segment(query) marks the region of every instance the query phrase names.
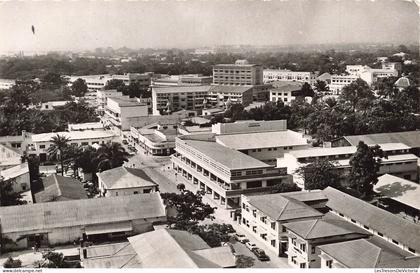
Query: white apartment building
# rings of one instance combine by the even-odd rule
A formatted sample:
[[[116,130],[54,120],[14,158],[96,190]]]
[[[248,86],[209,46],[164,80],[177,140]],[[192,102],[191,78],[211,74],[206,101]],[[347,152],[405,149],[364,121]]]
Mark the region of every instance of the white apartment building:
[[[19,193],[23,192],[28,191],[31,189],[30,177],[28,163],[22,163],[7,169],[1,170],[0,171],[0,176],[4,178],[5,181],[12,181],[12,186],[13,192]]]
[[[211,87],[207,85],[207,86],[194,85],[192,86],[182,86],[160,87],[152,87],[152,111],[153,115],[159,115],[164,112],[168,113],[177,111],[185,109],[186,110],[201,111],[203,108],[203,102],[209,91]]]
[[[152,82],[152,86],[175,86],[196,85],[210,85],[212,82],[212,76],[205,76],[201,74],[184,74],[180,75],[169,75],[165,77],[159,78],[154,79]]]
[[[220,202],[220,205],[226,208],[234,208],[240,206],[240,202],[241,194],[261,192],[267,192],[275,185],[287,180],[288,178],[284,169],[268,165],[254,158],[228,147],[218,144],[211,135],[189,135],[176,138],[175,147],[176,152],[171,157],[172,165],[179,175],[181,175],[205,192]]]
[[[123,75],[112,75],[108,74],[96,75],[72,76],[69,77],[68,82],[70,87],[78,78],[85,80],[89,91],[95,91],[103,89],[109,81],[114,79],[123,81],[127,85],[133,82],[139,83],[142,89],[147,90],[151,83],[151,73],[138,74],[140,73],[128,73]]]
[[[50,102],[45,102],[41,104],[40,110],[43,111],[49,111],[53,110],[57,107],[61,107],[66,105],[67,104],[71,102],[72,101],[48,101]]]
[[[272,87],[269,91],[270,93],[270,101],[274,102],[281,101],[288,105],[291,104],[292,101],[296,99],[296,93],[300,91],[302,87],[303,84],[299,82],[277,81],[275,81],[271,83]]]
[[[276,165],[277,158],[283,157],[284,154],[292,150],[297,150],[306,149],[310,147],[306,138],[300,133],[287,129],[287,120],[275,120],[273,121],[238,121],[234,123],[219,123],[212,126],[212,133],[216,134],[215,137],[218,144],[234,149],[270,165]]]
[[[108,97],[106,101],[104,120],[105,120],[105,124],[108,124],[117,128],[123,131],[130,130],[131,124],[129,119],[148,116],[148,108],[147,104],[141,103],[135,98],[130,98],[127,96],[122,96],[120,97]]]
[[[167,123],[160,122],[162,123],[153,124],[140,128],[131,127],[131,137],[135,144],[139,145],[146,153],[152,155],[165,156],[174,153],[175,147],[175,138],[178,134],[177,131],[178,125],[177,127],[178,122],[173,122]]]
[[[284,256],[288,248],[288,235],[284,226],[287,223],[311,219],[317,219],[322,218],[323,214],[302,201],[313,203],[325,203],[326,199],[319,190],[312,192],[298,192],[255,195],[241,195],[241,225],[255,236],[254,238],[263,244],[269,249],[273,250],[278,256]]]
[[[255,87],[249,86],[233,86],[217,85],[213,85],[209,90],[206,99],[206,107],[216,107],[227,106],[230,104],[240,103],[246,106],[252,103],[253,99],[253,91]]]
[[[16,86],[16,82],[15,80],[5,79],[0,79],[0,90],[6,90],[12,88],[15,84]]]
[[[220,64],[213,66],[213,84],[218,85],[249,85],[247,86],[262,85],[263,83],[263,70],[261,65],[249,64],[247,60],[238,60],[233,64]]]
[[[304,178],[297,174],[296,175],[296,170],[320,159],[326,159],[332,161],[336,167],[343,175],[343,182],[346,182],[346,175],[350,169],[350,159],[357,150],[357,146],[344,146],[346,147],[318,148],[304,149],[297,151],[291,151],[285,154],[283,158],[277,158],[277,166],[283,168],[287,168],[287,173],[293,176],[293,181],[300,187],[305,189]],[[387,157],[382,159],[380,169],[378,174],[390,174],[410,180],[416,181],[418,176],[417,171],[417,156],[411,153],[410,152],[410,147],[401,143],[387,143],[379,145]]]
[[[52,133],[34,134],[31,136],[31,140],[27,150],[29,154],[35,154],[39,156],[41,162],[47,161],[48,152],[48,148],[53,145],[51,141],[53,137],[58,135],[63,136],[69,138],[69,144],[72,145],[79,146],[84,145],[103,144],[111,142],[116,138],[115,134],[108,131],[94,131],[89,130],[85,131],[59,132]]]
[[[123,96],[122,92],[117,92],[117,90],[116,89],[104,90],[101,89],[96,91],[97,109],[98,114],[102,116],[104,114],[105,110],[106,102],[107,98],[112,97],[119,97]]]
[[[333,95],[339,95],[344,87],[350,84],[355,81],[360,77],[356,75],[331,75],[331,82],[328,86]]]
[[[311,72],[298,71],[294,71],[282,69],[264,69],[263,72],[263,82],[265,83],[269,83],[277,81],[283,81],[302,82],[306,82],[312,85],[316,82],[316,74]]]
[[[360,78],[367,82],[369,86],[376,82],[379,78],[396,77],[398,76],[398,71],[394,69],[376,69],[368,68],[368,69],[360,73]]]

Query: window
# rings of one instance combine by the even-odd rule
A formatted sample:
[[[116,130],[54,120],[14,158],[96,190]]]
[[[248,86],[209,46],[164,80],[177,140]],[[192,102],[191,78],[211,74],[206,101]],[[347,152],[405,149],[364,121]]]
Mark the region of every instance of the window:
[[[45,147],[45,145],[40,145],[40,147],[39,145],[40,149],[44,149]]]
[[[134,191],[133,194],[138,194],[138,191]]]
[[[243,209],[247,208],[246,207],[245,203],[243,203],[242,206]]]
[[[118,192],[115,192],[115,195],[118,196]]]
[[[256,218],[256,210],[253,210],[252,213],[255,218]]]
[[[271,246],[275,247],[276,245],[276,240],[271,240]]]
[[[393,243],[397,245],[399,245],[399,242],[395,240],[392,240]]]
[[[311,249],[311,254],[315,254],[316,251],[315,246],[312,246]]]
[[[332,268],[332,260],[327,260],[326,263],[326,267],[331,268]]]
[[[343,217],[345,216],[341,213],[339,213],[339,216]]]
[[[296,246],[296,238],[292,238],[292,244]]]
[[[271,222],[271,229],[275,230],[276,222]]]
[[[368,230],[369,230],[369,227],[365,225],[363,225],[364,228]]]
[[[377,232],[377,235],[381,237],[383,237],[383,234],[379,232]]]
[[[304,252],[306,252],[306,244],[300,244],[300,249]]]
[[[356,223],[356,220],[352,219],[351,218],[351,222]]]
[[[306,263],[300,263],[300,268],[306,268]]]
[[[416,252],[414,249],[410,248],[407,249],[412,253],[415,254]]]

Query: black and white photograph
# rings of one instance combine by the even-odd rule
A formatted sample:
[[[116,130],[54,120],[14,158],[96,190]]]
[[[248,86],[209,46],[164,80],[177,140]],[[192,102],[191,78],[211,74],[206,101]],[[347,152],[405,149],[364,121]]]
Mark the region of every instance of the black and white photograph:
[[[290,270],[352,270],[383,273],[417,273],[420,264],[420,0],[31,0],[0,0],[0,272],[79,272],[87,269],[93,272],[158,269],[162,272],[179,272],[183,269],[209,269],[213,272],[231,268]]]

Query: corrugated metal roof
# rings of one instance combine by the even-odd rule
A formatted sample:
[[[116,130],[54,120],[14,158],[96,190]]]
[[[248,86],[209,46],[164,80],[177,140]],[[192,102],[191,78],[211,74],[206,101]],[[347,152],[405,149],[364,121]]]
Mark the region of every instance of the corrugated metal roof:
[[[159,193],[149,193],[151,194],[132,195],[126,196],[64,201],[33,204],[16,206],[0,207],[0,213],[1,229],[3,234],[13,232],[36,231],[44,231],[48,229],[67,227],[81,226],[105,223],[119,222],[137,219],[160,217],[164,217],[166,215],[164,206]]]
[[[343,214],[373,229],[384,234],[384,235],[397,241],[401,244],[403,244],[418,251],[420,250],[420,226],[409,221],[405,220],[400,217],[370,204],[333,188],[329,187],[323,190],[323,192],[328,198],[327,206],[333,210]]]
[[[362,141],[368,145],[372,145],[384,143],[403,143],[412,148],[420,147],[420,131],[408,131],[404,132],[395,132],[385,133],[371,134],[363,135],[343,136],[352,146],[357,146],[360,141]]]
[[[120,167],[114,168],[97,174],[98,178],[106,185],[107,189],[119,189],[134,188],[143,187],[158,186],[142,169],[129,168],[122,166]]]
[[[61,200],[78,199],[88,199],[87,193],[79,180],[69,177],[64,177],[60,175],[53,174],[53,175],[43,178],[42,179],[42,186],[36,190],[35,187],[32,188],[34,197],[36,203],[55,201]]]

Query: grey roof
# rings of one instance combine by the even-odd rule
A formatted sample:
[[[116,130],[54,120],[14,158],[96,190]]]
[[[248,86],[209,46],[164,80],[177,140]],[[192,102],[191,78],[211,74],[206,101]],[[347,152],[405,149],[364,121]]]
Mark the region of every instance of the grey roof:
[[[153,92],[160,93],[174,93],[201,92],[208,92],[210,88],[210,85],[197,85],[199,86],[193,85],[195,86],[169,86],[161,87],[157,86],[153,87]]]
[[[120,167],[114,168],[97,174],[98,178],[106,185],[107,189],[119,189],[132,188],[145,187],[158,186],[142,169],[129,168],[122,166]]]
[[[283,196],[288,197],[295,199],[299,201],[305,202],[327,200],[327,198],[323,193],[321,190],[312,190],[310,191],[298,191],[292,192],[282,193]]]
[[[378,182],[374,187],[374,191],[382,195],[382,196],[390,198],[398,202],[419,210],[420,210],[420,185],[417,183],[395,176],[389,174],[385,174],[377,178]]]
[[[361,237],[359,238],[366,237],[371,234],[364,230],[349,222],[344,220],[337,216],[331,213],[327,213],[320,219],[316,219],[286,223],[285,222],[284,226],[291,231],[301,237],[307,240],[344,235],[351,234],[359,235]]]
[[[41,203],[16,206],[0,207],[0,217],[2,233],[33,231],[33,232],[42,231],[49,229],[89,225],[96,224],[102,224],[148,218],[162,217],[166,217],[165,208],[159,193],[146,194],[101,198]]]
[[[58,201],[70,200],[81,199],[87,199],[88,197],[86,192],[81,182],[76,179],[69,177],[65,177],[58,175],[54,174],[42,179],[42,183],[41,187],[35,191],[33,187],[34,202],[39,203],[43,202]]]
[[[214,85],[210,88],[209,92],[220,93],[237,93],[241,94],[252,89],[254,87],[250,86],[238,86],[220,85]]]
[[[307,145],[307,140],[299,133],[289,130],[284,131],[268,132],[247,133],[227,135],[220,135],[216,136],[217,141],[225,146],[239,150],[250,149],[264,148],[277,147],[294,146]]]
[[[309,206],[300,201],[294,199],[290,197],[284,196],[281,192],[276,194],[257,195],[251,196],[247,196],[248,203],[262,212],[269,217],[274,220],[282,221],[294,219],[308,218],[321,217],[323,214]]]
[[[401,77],[393,84],[397,87],[401,88],[405,88],[410,86],[410,82],[408,78],[406,77]]]
[[[229,264],[226,257],[221,260],[217,259],[223,255],[229,255],[233,257],[233,253],[227,253],[225,247],[211,248],[197,235],[194,235],[186,231],[165,229],[160,229],[153,231],[127,238],[136,252],[141,262],[141,267],[147,268],[151,268],[155,267],[160,268],[216,268],[223,267]]]
[[[215,142],[210,141],[190,140],[182,140],[188,145],[199,151],[210,158],[232,170],[237,169],[243,169],[262,168],[269,167],[269,165],[258,160],[254,158],[244,154],[236,150],[226,147]]]
[[[420,265],[420,257],[407,259],[405,257],[413,256],[413,255],[381,239],[374,237],[367,239],[360,239],[323,245],[319,246],[322,251],[342,264],[349,268],[418,268]]]
[[[113,100],[114,101],[121,107],[129,107],[140,106],[144,106],[147,104],[141,103],[134,98],[131,98],[123,96],[119,96],[117,97],[108,97],[109,100]]]
[[[368,145],[372,145],[384,143],[402,143],[412,148],[420,147],[420,131],[408,131],[404,132],[397,132],[385,133],[371,134],[363,135],[343,136],[352,146],[357,146],[360,141],[362,141]]]
[[[83,260],[83,267],[86,268],[136,268],[141,267],[141,263],[138,259],[137,254],[129,242],[124,242],[122,243],[109,244],[101,245],[97,245],[86,248],[87,258]]]
[[[397,241],[401,244],[403,244],[420,252],[420,226],[409,221],[405,220],[400,217],[370,204],[333,188],[329,187],[323,190],[323,192],[328,198],[327,206],[333,210],[353,219],[383,234],[388,237]]]
[[[274,81],[269,83],[274,87],[269,91],[278,91],[285,92],[298,91],[302,89],[303,83],[301,82],[283,81]]]

